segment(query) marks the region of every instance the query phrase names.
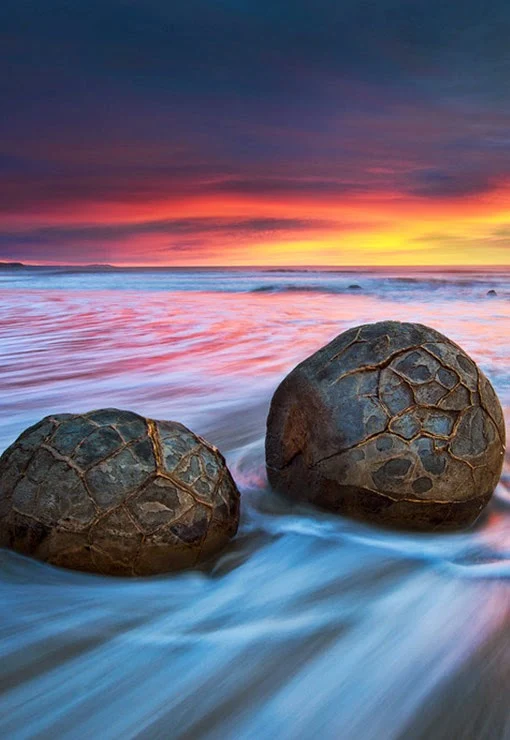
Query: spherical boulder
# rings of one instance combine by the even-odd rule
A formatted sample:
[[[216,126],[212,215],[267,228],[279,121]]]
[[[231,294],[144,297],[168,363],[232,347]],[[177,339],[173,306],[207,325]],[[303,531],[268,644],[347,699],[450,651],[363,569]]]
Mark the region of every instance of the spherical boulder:
[[[505,445],[505,427],[501,406],[491,384],[469,356],[459,346],[435,330],[419,324],[388,321],[356,327],[345,332],[297,366],[281,383],[272,399],[267,425],[266,456],[268,479],[274,489],[297,500],[310,502],[324,508],[379,524],[421,530],[462,528],[473,523],[489,500],[501,474]]]
[[[189,567],[222,549],[237,530],[239,514],[239,493],[222,456],[216,448],[178,422],[147,419],[129,411],[102,409],[83,414],[60,414],[47,417],[21,434],[0,458],[0,545],[62,567],[114,575],[148,575]]]

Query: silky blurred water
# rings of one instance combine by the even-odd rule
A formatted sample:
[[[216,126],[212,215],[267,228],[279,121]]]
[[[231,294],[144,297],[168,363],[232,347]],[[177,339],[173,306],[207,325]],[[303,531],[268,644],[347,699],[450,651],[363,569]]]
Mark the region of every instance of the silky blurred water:
[[[395,534],[284,502],[268,490],[264,469],[263,443],[268,402],[278,382],[295,364],[349,326],[385,318],[425,322],[449,335],[474,357],[493,382],[510,421],[510,274],[417,274],[215,271],[114,271],[13,270],[0,272],[0,452],[27,426],[48,413],[118,406],[157,418],[180,420],[222,448],[242,493],[242,521],[236,541],[205,570],[149,579],[121,580],[61,570],[0,550],[0,738],[214,738],[372,740],[428,738],[441,740],[510,738],[510,455],[506,457],[503,477],[485,516],[468,532],[448,536]]]

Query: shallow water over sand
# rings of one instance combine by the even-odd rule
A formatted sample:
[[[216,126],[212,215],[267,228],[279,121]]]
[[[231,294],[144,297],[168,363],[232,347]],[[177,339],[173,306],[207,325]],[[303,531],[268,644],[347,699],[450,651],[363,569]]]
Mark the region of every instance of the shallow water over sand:
[[[0,451],[26,427],[48,413],[116,405],[158,418],[178,419],[222,448],[242,492],[243,513],[239,536],[209,570],[143,580],[120,580],[62,571],[2,550],[0,554],[0,738],[265,738],[305,739],[510,738],[510,641],[510,457],[507,453],[503,478],[484,518],[468,533],[444,536],[394,534],[283,502],[266,489],[263,450],[266,408],[278,381],[298,362],[348,326],[387,318],[422,321],[446,333],[473,355],[493,382],[510,421],[510,280],[506,276],[418,277],[397,281],[375,276],[257,275],[239,279],[237,292],[231,275],[187,277],[181,284],[174,276],[148,280],[142,273],[128,281],[105,285],[111,277],[73,284],[37,276],[47,286],[7,274],[0,282],[0,390]],[[491,286],[498,290],[495,299],[485,296]]]

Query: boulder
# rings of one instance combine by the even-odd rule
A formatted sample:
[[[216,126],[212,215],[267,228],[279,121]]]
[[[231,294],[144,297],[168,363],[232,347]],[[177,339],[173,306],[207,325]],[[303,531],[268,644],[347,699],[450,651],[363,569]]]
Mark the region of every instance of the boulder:
[[[355,327],[345,332],[296,367],[282,382],[272,398],[267,424],[266,459],[268,478],[274,489],[299,501],[309,502],[329,510],[379,524],[421,530],[462,528],[473,523],[489,500],[501,474],[505,445],[505,428],[501,405],[489,381],[468,355],[459,346],[435,330],[419,324],[387,321]]]
[[[237,530],[239,514],[239,493],[219,451],[180,423],[147,419],[129,411],[102,409],[83,414],[60,414],[48,416],[22,433],[0,458],[0,545],[53,564],[74,569],[116,575],[147,575],[193,566],[224,547]]]

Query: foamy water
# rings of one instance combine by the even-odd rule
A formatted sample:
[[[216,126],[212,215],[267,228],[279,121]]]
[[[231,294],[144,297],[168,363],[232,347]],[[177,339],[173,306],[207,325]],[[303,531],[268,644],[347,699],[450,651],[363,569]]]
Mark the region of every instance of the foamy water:
[[[236,540],[208,570],[148,579],[121,580],[59,570],[6,551],[0,551],[0,738],[267,738],[352,740],[510,738],[510,639],[510,455],[506,458],[503,478],[483,519],[469,532],[444,536],[395,534],[284,502],[266,488],[263,449],[266,411],[275,386],[294,365],[343,330],[356,324],[384,319],[420,321],[447,333],[473,356],[493,382],[510,421],[510,277],[504,274],[410,275],[176,271],[136,272],[11,271],[0,274],[0,404],[0,451],[26,427],[48,413],[118,406],[157,418],[178,419],[222,448],[242,493],[242,523]]]

